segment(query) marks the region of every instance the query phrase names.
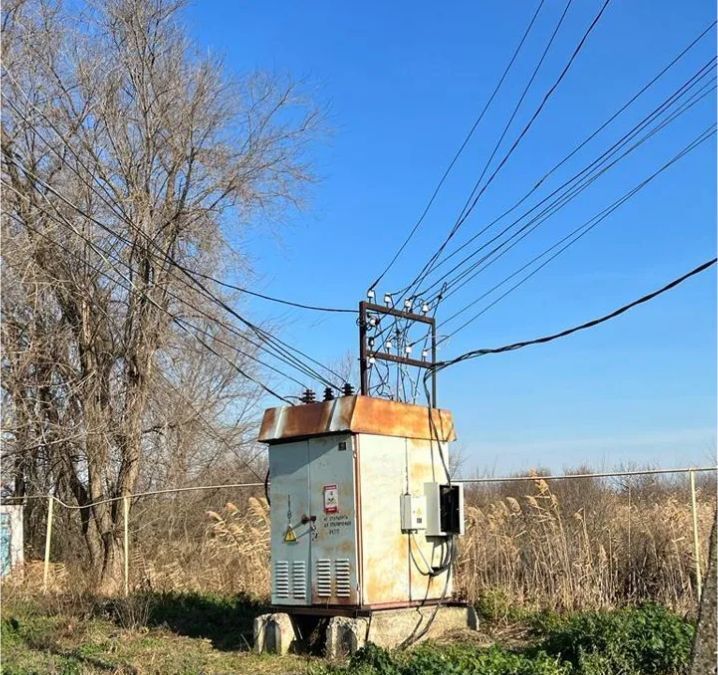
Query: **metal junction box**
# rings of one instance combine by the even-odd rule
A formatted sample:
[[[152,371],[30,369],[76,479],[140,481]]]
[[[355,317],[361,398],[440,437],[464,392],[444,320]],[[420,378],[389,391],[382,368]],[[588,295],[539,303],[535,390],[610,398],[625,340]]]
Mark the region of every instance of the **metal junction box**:
[[[272,605],[285,607],[368,608],[405,607],[443,597],[449,571],[428,575],[422,566],[438,567],[447,556],[448,536],[463,533],[463,493],[458,485],[450,483],[443,467],[448,465],[448,443],[455,438],[451,415],[446,411],[362,396],[348,396],[325,402],[266,410],[258,440],[270,444]],[[451,595],[450,579],[445,598]]]

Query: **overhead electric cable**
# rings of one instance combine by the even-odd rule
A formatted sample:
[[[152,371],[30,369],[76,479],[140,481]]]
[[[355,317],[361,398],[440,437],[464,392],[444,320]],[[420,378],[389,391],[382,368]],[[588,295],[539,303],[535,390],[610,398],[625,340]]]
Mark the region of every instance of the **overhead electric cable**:
[[[275,358],[288,359],[307,368],[306,364],[301,364],[298,358],[290,354],[282,353],[274,343],[277,343],[285,348],[301,355],[325,369],[338,377],[339,375],[323,364],[257,326],[242,316],[222,299],[217,297],[193,276],[193,271],[178,263],[174,259],[159,248],[155,241],[130,222],[130,226],[149,242],[153,246],[159,250],[159,257],[147,250],[147,254],[154,259],[160,259],[179,270],[201,289],[205,297],[238,319],[255,333],[265,344],[264,350],[273,354]],[[5,157],[7,161],[15,165],[56,196],[67,205],[88,220],[94,223],[115,237],[132,246],[132,243],[103,223],[86,212],[21,164],[16,158]],[[340,387],[311,369],[314,377],[323,383],[340,391]]]
[[[132,290],[144,297],[158,309],[168,315],[170,319],[186,332],[188,328],[201,334],[249,359],[254,361],[304,388],[306,384],[285,372],[234,345],[208,330],[201,328],[161,306],[145,292],[137,288],[135,284],[127,277],[110,265],[111,269],[131,285],[131,288],[123,284],[103,270],[86,262],[83,262],[93,271],[116,284],[128,292]],[[39,211],[59,225],[65,225],[77,236],[87,243],[99,256],[112,258],[133,273],[134,268],[115,254],[104,249],[96,243],[76,230],[68,223],[63,223],[60,218],[54,217],[42,207],[34,205]],[[168,290],[168,296],[215,323],[221,327],[252,345],[261,351],[263,347],[240,332],[233,326],[219,320],[185,299]],[[50,243],[60,248],[73,257],[76,253],[59,242],[11,213],[6,214],[14,219],[24,227],[45,239]],[[291,367],[294,367],[310,377],[314,377],[312,373],[306,373],[289,362],[284,362]],[[16,190],[2,181],[10,190]]]
[[[411,289],[421,283],[431,271],[435,262],[459,229],[469,216],[482,196],[511,156],[527,133],[563,80],[595,27],[598,23],[611,0],[605,0],[600,9],[578,43],[558,77],[546,92],[536,109],[511,146],[469,206],[457,220],[447,236],[437,250],[426,263],[417,277],[411,282],[407,288],[411,297]],[[405,296],[407,291],[401,291],[401,297]]]
[[[560,17],[537,63],[520,96],[493,149],[485,163],[481,173],[475,183],[471,193],[467,199],[459,215],[460,220],[461,219],[472,200],[476,192],[506,136],[528,93],[551,47],[571,5],[572,0],[568,0]]]
[[[411,239],[423,221],[434,202],[448,176],[464,150],[504,82],[514,63],[545,1],[541,0],[521,38],[491,95],[474,122],[468,133],[443,174],[419,218],[402,244],[389,263],[368,288],[374,289],[392,267]]]
[[[545,344],[570,335],[596,326],[617,317],[635,307],[645,303],[674,288],[690,278],[707,270],[717,262],[718,258],[713,258],[655,291],[641,297],[601,317],[544,337],[509,344],[502,347],[478,349],[470,351],[449,360],[437,362],[425,377],[425,381],[432,371],[437,372],[451,366],[464,361],[486,355],[508,352],[539,344]]]
[[[270,350],[266,344],[263,346],[253,341],[245,334],[238,331],[235,327],[221,321],[178,296],[168,289],[166,289],[170,296],[190,307],[195,311],[201,314],[261,350],[263,349],[267,354],[296,369],[313,379],[317,378],[321,380],[321,376],[317,374],[314,370],[309,368],[290,355],[275,351],[276,347],[269,345],[272,349]],[[34,206],[47,216],[62,225],[66,225],[78,236],[83,237],[70,224],[64,221],[64,217],[55,217],[37,204]],[[94,222],[110,233],[122,240],[127,241],[99,221],[91,219]],[[259,360],[259,362],[268,367],[291,379],[292,377]],[[116,254],[111,254],[122,264],[128,267],[129,271],[133,271],[132,267],[120,259]],[[65,203],[69,203],[76,211],[79,207],[73,205],[66,199],[61,197]],[[87,242],[97,250],[99,249],[98,245],[94,242]],[[14,164],[27,172],[18,162],[14,162]],[[57,212],[57,207],[48,201],[48,202]],[[45,183],[39,179],[35,175],[35,180],[42,183]],[[10,189],[15,190],[12,186],[6,185]],[[108,251],[102,251],[109,256]],[[245,353],[248,357],[257,359]],[[54,193],[60,195],[55,190]],[[47,199],[45,195],[42,196]]]
[[[562,190],[576,181],[587,172],[593,170],[634,137],[656,117],[685,94],[706,75],[712,74],[715,67],[715,57],[712,57],[706,64],[660,105],[652,111],[607,150],[562,184],[507,226],[497,235],[457,263],[449,271],[425,288],[417,292],[417,296],[425,298],[427,293],[463,264],[504,234],[523,219]],[[438,269],[524,202],[537,189],[538,184],[509,209],[505,211],[436,264],[434,270]],[[690,107],[695,101],[689,101],[681,112]]]
[[[715,75],[711,80],[704,85],[676,110],[615,159],[601,168],[613,155],[630,141],[672,103],[673,96],[643,120],[609,149],[562,185],[507,226],[496,235],[466,256],[429,286],[419,292],[419,296],[431,303],[436,296],[446,298],[456,292],[518,242],[510,243],[526,230],[529,230],[517,240],[521,240],[540,225],[554,215],[615,165],[715,90]],[[542,210],[502,242],[497,245],[486,254],[447,281],[446,279],[468,261],[508,232],[533,211],[584,174],[591,171],[579,182],[554,199]],[[429,292],[442,281],[442,287],[433,298]],[[483,267],[480,266],[502,249],[504,250]],[[712,59],[711,68],[716,60]]]
[[[444,323],[448,323],[466,311],[530,266],[569,240],[566,244],[535,269],[480,311],[453,331],[440,339],[437,344],[446,340],[465,328],[504,298],[518,288],[598,225],[659,175],[711,137],[716,132],[716,125],[714,124],[655,172],[606,208],[578,227],[498,283],[486,292],[450,316]]]
[[[279,394],[263,383],[250,375],[232,361],[221,355],[209,345],[196,335],[193,335],[205,348],[219,358],[224,360],[245,378],[255,383],[267,393],[293,406],[291,401]],[[192,336],[189,326],[196,330],[203,331],[183,320],[178,318],[160,305],[146,293],[136,288],[133,282],[122,274],[118,273],[132,288],[160,311],[167,314],[175,324]],[[22,226],[34,232],[59,248],[65,250],[68,254],[75,256],[74,252],[36,228],[34,228],[13,214],[7,214],[22,224]],[[88,268],[122,287],[129,292],[129,288],[99,268],[84,261],[83,262]],[[271,369],[276,370],[267,364],[235,347],[233,349]],[[15,189],[3,180],[3,184],[13,190]],[[280,371],[276,371],[286,377],[294,379]],[[97,251],[96,244],[89,243]]]
[[[273,302],[303,309],[331,313],[358,313],[354,309],[319,306],[285,299],[251,290],[243,287],[225,282],[211,275],[197,271],[192,272],[198,276],[222,286],[249,295]],[[104,182],[96,180],[95,172],[91,172],[74,150],[71,145],[65,144],[65,148],[73,154],[76,160],[89,174],[82,179],[94,178],[94,183],[103,190],[107,199],[91,187],[94,194],[122,221],[131,225],[131,219],[121,208],[117,195],[112,195],[108,192]],[[11,101],[6,99],[7,103],[23,121],[30,125],[33,131],[56,156],[60,156],[57,150],[43,136],[18,107]],[[44,118],[52,130],[61,138],[61,135],[50,118],[29,99],[12,75],[8,74],[26,98],[26,102]],[[74,170],[67,165],[70,170]]]

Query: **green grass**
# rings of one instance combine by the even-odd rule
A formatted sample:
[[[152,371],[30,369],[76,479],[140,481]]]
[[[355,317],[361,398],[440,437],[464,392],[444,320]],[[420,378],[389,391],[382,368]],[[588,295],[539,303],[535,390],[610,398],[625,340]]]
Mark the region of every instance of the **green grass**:
[[[142,594],[127,600],[77,600],[66,602],[62,598],[39,599],[35,601],[4,599],[0,631],[2,642],[2,667],[0,671],[3,675],[60,674],[65,675],[121,673],[194,675],[204,673],[306,673],[308,659],[297,656],[256,655],[250,651],[253,617],[262,611],[262,605],[246,598],[224,598],[216,596],[192,594]]]
[[[370,644],[345,663],[332,663],[317,657],[257,655],[250,652],[252,619],[265,609],[262,604],[245,597],[230,598],[195,594],[138,594],[126,600],[99,600],[92,598],[3,598],[2,641],[2,674],[168,673],[177,674],[222,673],[309,673],[316,675],[681,675],[686,672],[694,630],[690,623],[660,607],[655,606],[561,616],[553,614],[522,615],[520,622],[521,641],[504,639],[507,613],[502,610],[501,628],[492,633],[497,642],[491,646],[475,643],[440,644],[426,643],[409,650],[389,652]]]

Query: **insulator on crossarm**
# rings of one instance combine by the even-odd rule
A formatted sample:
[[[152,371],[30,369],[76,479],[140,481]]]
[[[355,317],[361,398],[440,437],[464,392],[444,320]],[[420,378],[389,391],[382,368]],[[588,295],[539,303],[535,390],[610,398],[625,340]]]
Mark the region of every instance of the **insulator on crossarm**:
[[[315,392],[310,389],[306,389],[300,399],[303,403],[307,404],[315,402]]]
[[[354,390],[353,386],[349,383],[348,382],[343,385],[343,389],[342,389],[344,397],[345,396],[350,396],[354,395]]]
[[[324,401],[330,401],[334,399],[334,395],[333,391],[331,387],[326,387],[324,390]]]

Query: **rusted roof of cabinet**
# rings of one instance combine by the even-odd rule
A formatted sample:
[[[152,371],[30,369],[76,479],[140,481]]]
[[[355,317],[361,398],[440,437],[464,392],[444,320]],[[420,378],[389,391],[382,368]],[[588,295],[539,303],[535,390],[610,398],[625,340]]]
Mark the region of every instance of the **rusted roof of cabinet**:
[[[259,442],[272,443],[293,439],[340,432],[360,433],[444,441],[452,441],[456,439],[451,412],[444,410],[358,395],[341,397],[330,401],[266,409],[264,414],[258,438]]]

